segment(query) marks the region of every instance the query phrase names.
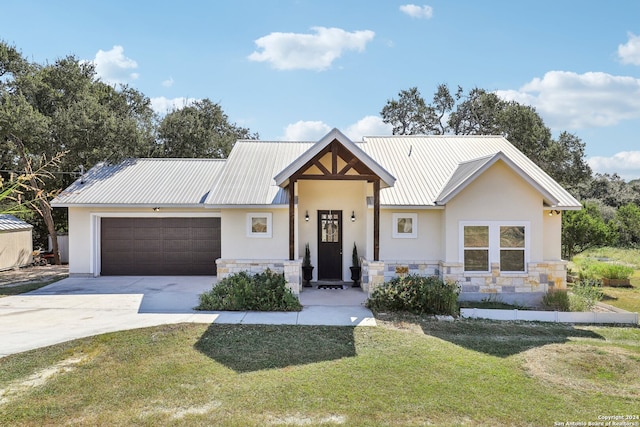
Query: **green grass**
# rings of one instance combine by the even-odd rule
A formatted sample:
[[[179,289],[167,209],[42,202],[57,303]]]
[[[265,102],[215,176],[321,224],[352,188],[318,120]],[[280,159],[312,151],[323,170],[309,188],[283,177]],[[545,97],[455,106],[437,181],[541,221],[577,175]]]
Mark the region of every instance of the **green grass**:
[[[454,322],[438,322],[407,315],[381,318],[377,328],[241,325],[174,325],[105,334],[0,359],[0,389],[11,390],[0,405],[0,425],[142,425],[229,426],[276,425],[347,425],[351,426],[410,425],[552,425],[556,421],[597,421],[598,415],[625,413],[640,406],[640,329],[459,320]],[[20,387],[31,375],[75,357],[82,361],[64,367],[39,385]]]
[[[635,270],[630,279],[631,288],[603,287],[604,294],[603,303],[632,312],[640,312],[640,249],[629,249],[604,247],[588,250],[576,256],[569,265],[575,271],[579,270],[578,266],[586,260],[606,260],[621,263],[630,266]]]
[[[595,260],[607,260],[620,262],[630,266],[637,270],[640,269],[640,249],[631,249],[608,247],[604,247],[600,248],[593,248],[575,256],[573,261],[578,261],[585,258],[592,258]]]
[[[0,286],[0,298],[7,296],[17,295],[33,291],[41,288],[50,284],[66,278],[66,276],[40,282],[32,282],[23,284],[6,286]]]

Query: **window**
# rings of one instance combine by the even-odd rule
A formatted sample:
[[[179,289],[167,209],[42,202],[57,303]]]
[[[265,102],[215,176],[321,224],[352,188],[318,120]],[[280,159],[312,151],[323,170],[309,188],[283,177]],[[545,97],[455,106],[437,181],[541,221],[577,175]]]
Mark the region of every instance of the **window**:
[[[525,271],[525,226],[500,226],[500,267],[501,271],[517,271],[521,272]]]
[[[333,242],[335,243],[340,242],[340,232],[339,228],[340,224],[340,214],[336,212],[329,212],[320,214],[321,222],[321,242],[326,243]]]
[[[528,223],[512,223],[486,222],[484,223],[461,223],[462,247],[462,258],[465,272],[489,272],[491,268],[491,263],[499,263],[500,272],[526,272],[526,266],[528,255]]]
[[[417,231],[418,227],[417,214],[415,213],[393,213],[392,216],[392,238],[417,238]]]
[[[489,226],[464,226],[464,267],[465,271],[489,271]]]
[[[268,238],[272,237],[272,213],[247,213],[247,237]]]

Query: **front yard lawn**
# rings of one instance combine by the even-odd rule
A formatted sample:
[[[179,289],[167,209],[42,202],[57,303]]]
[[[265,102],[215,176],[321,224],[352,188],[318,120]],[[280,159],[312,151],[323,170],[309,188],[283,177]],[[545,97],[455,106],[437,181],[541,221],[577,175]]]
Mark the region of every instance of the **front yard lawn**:
[[[378,318],[379,327],[343,327],[193,324],[172,325],[107,334],[40,349],[0,359],[0,425],[189,425],[257,426],[272,425],[483,425],[538,426],[570,421],[581,422],[598,421],[598,416],[616,414],[637,414],[640,403],[640,329],[460,320],[442,323],[414,316]]]

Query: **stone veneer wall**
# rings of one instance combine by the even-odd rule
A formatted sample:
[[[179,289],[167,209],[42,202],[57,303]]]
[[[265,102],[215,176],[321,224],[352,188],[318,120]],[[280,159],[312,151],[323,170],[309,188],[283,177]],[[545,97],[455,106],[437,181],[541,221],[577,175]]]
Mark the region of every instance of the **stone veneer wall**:
[[[566,261],[549,261],[541,263],[529,263],[527,273],[501,273],[497,263],[492,263],[490,273],[464,273],[463,263],[440,263],[443,279],[455,281],[460,284],[462,293],[469,292],[492,293],[510,293],[547,292],[554,289],[566,289]]]
[[[217,280],[220,280],[230,275],[244,271],[254,274],[258,274],[263,272],[267,269],[284,274],[287,286],[297,296],[300,292],[302,280],[302,274],[301,270],[302,260],[274,260],[236,259],[216,259],[217,269]]]
[[[385,282],[384,271],[384,261],[373,261],[362,258],[361,261],[361,288],[370,295],[376,287],[381,285]]]
[[[362,259],[362,276],[361,287],[371,295],[374,289],[378,286],[394,277],[415,274],[426,276],[438,276],[444,280],[450,280],[460,284],[462,293],[545,293],[553,289],[566,289],[566,261],[552,261],[540,263],[529,263],[527,273],[500,273],[498,264],[492,264],[492,269],[490,273],[464,273],[463,263],[447,263],[440,261],[397,261],[393,260],[379,261],[370,261]]]

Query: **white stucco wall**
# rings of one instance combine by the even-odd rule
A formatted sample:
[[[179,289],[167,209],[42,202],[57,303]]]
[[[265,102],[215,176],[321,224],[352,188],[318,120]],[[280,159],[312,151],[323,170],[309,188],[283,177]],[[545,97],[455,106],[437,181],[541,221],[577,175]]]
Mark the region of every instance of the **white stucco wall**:
[[[100,217],[192,217],[196,216],[207,217],[219,217],[221,212],[210,209],[178,209],[162,208],[156,212],[151,208],[101,208],[97,207],[89,208],[69,207],[68,211],[69,225],[69,275],[84,275],[97,276],[100,272]]]
[[[433,260],[435,261],[443,259],[442,225],[441,223],[444,216],[444,210],[438,209],[421,210],[417,209],[381,209],[380,214],[380,260]],[[417,215],[418,223],[417,238],[394,238],[392,231],[394,225],[393,218],[393,214],[406,214],[413,213]]]
[[[543,211],[543,222],[544,228],[543,237],[544,241],[543,246],[543,260],[552,260],[556,261],[562,259],[561,250],[562,224],[562,215],[561,211]]]
[[[529,253],[530,261],[540,261],[544,259],[545,232],[543,224],[543,198],[533,187],[501,161],[498,161],[469,185],[460,193],[447,203],[445,211],[445,262],[460,262],[460,236],[459,225],[461,221],[526,221],[530,222],[529,243]],[[557,244],[556,240],[551,244]]]
[[[222,259],[254,259],[258,260],[277,259],[288,259],[289,256],[288,208],[265,209],[261,208],[253,208],[249,209],[221,209],[221,223]],[[271,214],[272,228],[270,237],[251,237],[247,235],[247,214],[266,214]]]

